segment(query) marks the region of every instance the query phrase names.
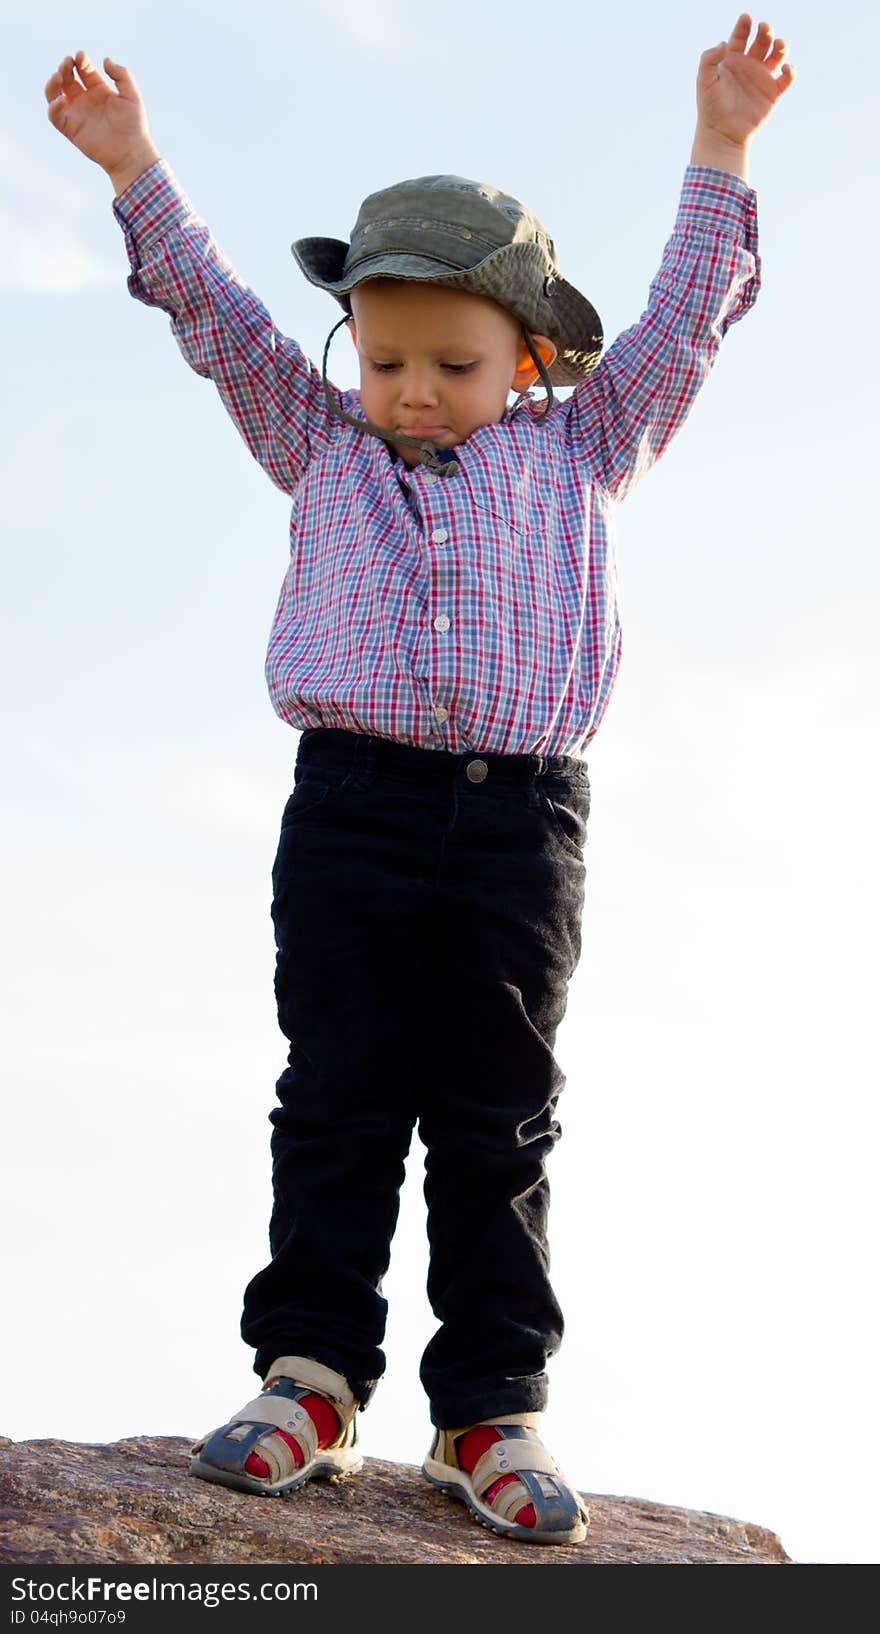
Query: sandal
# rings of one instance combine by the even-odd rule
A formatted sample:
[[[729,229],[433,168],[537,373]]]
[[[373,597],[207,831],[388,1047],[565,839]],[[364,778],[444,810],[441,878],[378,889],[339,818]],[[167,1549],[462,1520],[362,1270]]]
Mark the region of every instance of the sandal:
[[[274,1495],[294,1490],[313,1478],[336,1480],[359,1471],[364,1461],[357,1448],[356,1401],[344,1377],[311,1358],[288,1356],[278,1358],[267,1373],[260,1396],[250,1401],[223,1426],[192,1446],[189,1474],[246,1492]],[[330,1444],[319,1448],[317,1427],[300,1399],[316,1391],[331,1403],[339,1419],[339,1434]],[[251,1452],[257,1453],[270,1468],[266,1478],[252,1475],[244,1467]],[[289,1440],[295,1441],[303,1457],[298,1466]]]
[[[456,1444],[471,1426],[458,1430],[437,1429],[431,1450],[422,1467],[422,1473],[429,1482],[463,1501],[481,1523],[496,1534],[535,1544],[565,1544],[583,1541],[589,1522],[589,1511],[536,1434],[539,1417],[537,1413],[519,1413],[486,1420],[485,1426],[498,1430],[500,1438],[481,1455],[470,1474],[459,1465]],[[536,1524],[527,1527],[510,1518],[529,1502],[533,1507]],[[502,1475],[514,1473],[518,1480],[503,1485],[491,1500],[486,1500],[487,1491]]]

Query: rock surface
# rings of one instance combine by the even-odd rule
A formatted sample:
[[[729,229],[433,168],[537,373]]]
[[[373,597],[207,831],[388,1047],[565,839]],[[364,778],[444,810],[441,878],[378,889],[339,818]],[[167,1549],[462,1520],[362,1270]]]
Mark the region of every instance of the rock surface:
[[[158,1565],[321,1564],[499,1564],[505,1562],[536,1565],[643,1564],[792,1564],[775,1533],[732,1518],[623,1497],[585,1494],[592,1518],[585,1543],[540,1548],[499,1538],[477,1524],[463,1505],[426,1483],[417,1467],[367,1458],[360,1474],[335,1483],[311,1482],[297,1493],[277,1498],[250,1496],[189,1476],[190,1438],[131,1437],[109,1444],[79,1444],[52,1439],[15,1442],[0,1436],[0,1562],[11,1564],[102,1564],[127,1562]]]

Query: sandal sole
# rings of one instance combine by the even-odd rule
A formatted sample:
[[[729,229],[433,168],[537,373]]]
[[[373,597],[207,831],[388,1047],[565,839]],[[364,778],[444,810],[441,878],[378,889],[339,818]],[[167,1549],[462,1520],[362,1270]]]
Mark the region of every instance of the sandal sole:
[[[589,1522],[583,1522],[566,1531],[542,1531],[537,1528],[525,1527],[513,1522],[504,1523],[479,1502],[469,1485],[465,1485],[460,1479],[443,1478],[439,1473],[431,1473],[427,1461],[422,1467],[422,1474],[429,1483],[463,1502],[474,1517],[487,1529],[496,1535],[537,1545],[561,1545],[579,1543],[585,1539]],[[438,1471],[446,1466],[434,1465]]]
[[[297,1489],[313,1479],[320,1479],[332,1482],[340,1481],[361,1471],[364,1459],[360,1456],[343,1465],[331,1460],[316,1461],[306,1468],[298,1470],[295,1475],[285,1482],[272,1485],[255,1477],[221,1469],[198,1458],[193,1458],[189,1466],[190,1475],[237,1490],[264,1496],[282,1496]]]

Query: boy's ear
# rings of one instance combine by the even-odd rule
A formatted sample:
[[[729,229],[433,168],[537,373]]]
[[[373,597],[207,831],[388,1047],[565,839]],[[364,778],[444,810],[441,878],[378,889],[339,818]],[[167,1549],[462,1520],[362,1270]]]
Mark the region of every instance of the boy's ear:
[[[357,345],[357,337],[356,322],[353,317],[349,317],[346,321],[345,326],[348,330],[356,347]]]
[[[517,392],[527,391],[539,378],[539,373],[524,340],[521,340],[516,369],[513,377],[511,389]],[[533,333],[529,338],[548,370],[557,357],[557,348],[549,337]]]

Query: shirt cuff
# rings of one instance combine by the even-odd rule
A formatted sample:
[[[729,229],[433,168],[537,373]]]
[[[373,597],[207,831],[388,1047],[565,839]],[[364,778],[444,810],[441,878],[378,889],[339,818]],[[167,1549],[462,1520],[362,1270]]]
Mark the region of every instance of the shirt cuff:
[[[132,270],[137,270],[143,253],[176,226],[196,215],[192,205],[166,160],[158,159],[115,198],[112,203],[113,214],[123,230]]]
[[[686,168],[675,227],[676,231],[687,233],[698,232],[731,239],[756,255],[758,248],[757,197],[755,190],[741,178],[730,172],[706,166],[690,164]]]

